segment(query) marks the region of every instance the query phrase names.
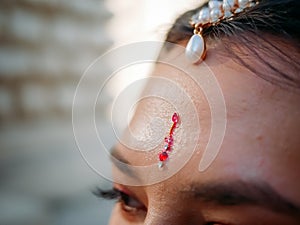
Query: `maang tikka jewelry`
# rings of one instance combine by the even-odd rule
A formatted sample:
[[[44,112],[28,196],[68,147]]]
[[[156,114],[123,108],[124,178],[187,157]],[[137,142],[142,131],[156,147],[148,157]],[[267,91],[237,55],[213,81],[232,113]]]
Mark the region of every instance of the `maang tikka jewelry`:
[[[170,129],[169,134],[165,139],[164,138],[165,144],[163,150],[160,152],[158,156],[159,160],[158,167],[161,168],[163,167],[165,163],[168,159],[169,157],[169,153],[172,151],[174,140],[173,136],[175,128],[177,128],[180,122],[180,119],[178,113],[175,112],[172,116],[172,120],[173,124]]]
[[[210,0],[208,3],[208,7],[204,7],[198,12],[192,16],[190,23],[194,30],[194,35],[190,39],[186,47],[186,56],[189,61],[196,64],[205,59],[206,55],[206,44],[202,34],[204,28],[217,25],[223,20],[229,20],[246,9],[255,6],[258,2],[258,0],[225,0],[221,1],[215,0]]]

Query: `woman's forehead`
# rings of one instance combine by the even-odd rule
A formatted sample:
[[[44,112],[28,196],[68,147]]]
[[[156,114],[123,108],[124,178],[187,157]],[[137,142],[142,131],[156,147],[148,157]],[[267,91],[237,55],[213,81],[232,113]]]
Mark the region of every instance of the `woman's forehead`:
[[[274,155],[279,157],[283,147],[296,150],[300,145],[297,135],[300,123],[299,110],[299,96],[291,94],[257,77],[248,70],[229,60],[225,64],[210,66],[211,75],[215,77],[222,91],[226,109],[226,128],[222,148],[223,152],[229,151],[240,156],[241,161],[246,160],[250,155],[255,156],[259,153]],[[158,152],[161,143],[170,126],[169,121],[172,114],[178,111],[182,117],[181,136],[175,137],[179,148],[184,150],[197,145],[197,150],[203,153],[211,134],[212,124],[212,112],[211,103],[205,92],[192,77],[174,66],[162,63],[158,63],[155,68],[143,93],[147,97],[140,101],[135,114],[129,126],[130,133],[129,138],[133,136],[141,141],[133,148],[144,150],[154,149],[155,145]],[[207,70],[199,68],[197,76],[202,76]],[[194,139],[199,143],[189,143]],[[288,144],[284,141],[289,139]]]

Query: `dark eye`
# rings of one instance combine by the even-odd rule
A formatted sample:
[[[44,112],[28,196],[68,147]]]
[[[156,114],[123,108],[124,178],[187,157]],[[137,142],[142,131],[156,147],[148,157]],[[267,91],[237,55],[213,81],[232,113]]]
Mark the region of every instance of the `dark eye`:
[[[121,191],[117,190],[116,191],[120,194],[119,198],[119,202],[121,203],[122,208],[124,211],[134,213],[141,210],[146,210],[146,208],[140,201],[133,197]]]
[[[127,213],[131,213],[133,214],[141,212],[143,213],[144,215],[147,210],[145,206],[138,200],[134,197],[116,188],[114,188],[110,190],[106,190],[106,191],[100,188],[96,188],[95,192],[94,190],[93,193],[95,195],[103,199],[112,200],[116,199],[121,205],[122,210]]]
[[[206,225],[226,225],[226,224],[215,222],[210,222],[206,223]]]

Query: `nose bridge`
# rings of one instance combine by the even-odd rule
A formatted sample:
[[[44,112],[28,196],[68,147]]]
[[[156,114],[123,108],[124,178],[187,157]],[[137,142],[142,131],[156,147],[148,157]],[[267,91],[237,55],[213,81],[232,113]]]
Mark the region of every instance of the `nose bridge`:
[[[149,198],[147,215],[144,221],[144,225],[202,225],[205,221],[202,213],[198,207],[198,205],[193,203],[193,201],[190,196],[186,196],[180,192],[182,185],[179,185],[177,181],[179,179],[175,176],[170,179],[162,183],[147,187]]]
[[[181,208],[174,209],[170,207],[167,207],[158,209],[154,207],[154,209],[152,209],[148,210],[148,213],[144,223],[146,225],[199,225],[204,224],[204,222],[203,217],[202,219],[199,212],[199,216],[189,213],[189,209],[188,208],[182,209],[184,208],[179,209]]]

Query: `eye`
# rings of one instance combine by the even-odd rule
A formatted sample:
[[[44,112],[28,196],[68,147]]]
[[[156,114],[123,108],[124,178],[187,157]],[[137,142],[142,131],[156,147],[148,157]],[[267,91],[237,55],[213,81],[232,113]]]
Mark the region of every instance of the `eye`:
[[[205,224],[208,225],[230,225],[226,223],[227,224],[216,222],[209,222]]]
[[[121,205],[122,210],[129,213],[136,213],[141,210],[146,211],[146,207],[138,200],[134,197],[120,190],[116,189],[115,189],[119,194],[119,201]]]
[[[126,192],[118,189],[119,188],[114,188],[110,190],[105,191],[100,188],[98,188],[92,193],[95,195],[103,199],[112,200],[117,200],[120,205],[122,210],[127,213],[131,213],[133,214],[141,212],[145,213],[147,210],[143,203],[140,202],[137,198]]]
[[[206,224],[208,225],[223,225],[220,223],[210,222],[208,223]]]

